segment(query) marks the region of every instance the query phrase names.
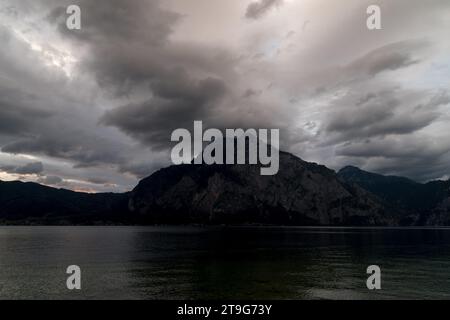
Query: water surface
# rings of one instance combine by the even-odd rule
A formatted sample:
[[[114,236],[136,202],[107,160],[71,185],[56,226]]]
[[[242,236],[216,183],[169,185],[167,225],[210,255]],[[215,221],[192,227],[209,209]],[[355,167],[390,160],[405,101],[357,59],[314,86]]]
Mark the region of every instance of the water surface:
[[[0,227],[0,299],[401,299],[450,299],[450,229],[284,228],[248,227],[6,227]],[[82,291],[70,291],[66,289],[66,267],[75,264],[82,268]],[[369,291],[366,287],[366,267],[375,264],[382,268],[382,291]]]

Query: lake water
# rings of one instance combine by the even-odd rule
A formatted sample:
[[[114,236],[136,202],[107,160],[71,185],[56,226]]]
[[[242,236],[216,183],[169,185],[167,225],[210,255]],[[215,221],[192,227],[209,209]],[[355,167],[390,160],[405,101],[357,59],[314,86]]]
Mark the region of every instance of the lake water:
[[[0,227],[0,299],[263,299],[450,299],[450,229],[283,228],[249,227]],[[370,292],[366,287],[366,267],[374,264],[380,266],[382,271],[382,290]],[[82,270],[82,291],[70,291],[66,289],[66,268],[70,265],[79,265]]]

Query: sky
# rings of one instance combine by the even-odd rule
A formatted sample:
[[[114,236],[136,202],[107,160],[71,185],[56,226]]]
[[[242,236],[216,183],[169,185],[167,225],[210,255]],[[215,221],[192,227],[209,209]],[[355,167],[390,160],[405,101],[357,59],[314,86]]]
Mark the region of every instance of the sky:
[[[280,128],[281,148],[309,161],[323,164],[336,170],[348,165],[383,174],[407,176],[420,182],[450,178],[450,1],[446,0],[174,0],[1,0],[0,6],[0,180],[32,181],[55,187],[88,192],[121,192],[131,190],[140,179],[170,164],[171,132],[178,128],[192,129],[194,120],[202,120],[206,128]],[[374,3],[381,8],[382,30],[368,30],[366,8]],[[81,30],[68,30],[66,8],[73,3],[81,7]]]

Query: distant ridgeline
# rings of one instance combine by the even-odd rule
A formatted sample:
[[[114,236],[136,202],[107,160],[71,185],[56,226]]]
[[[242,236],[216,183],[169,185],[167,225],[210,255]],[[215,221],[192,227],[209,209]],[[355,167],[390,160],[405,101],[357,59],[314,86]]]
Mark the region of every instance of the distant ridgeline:
[[[141,181],[131,192],[122,194],[87,194],[52,188],[33,183],[11,182],[0,182],[0,224],[48,224],[52,225],[113,224],[231,224],[368,226],[391,226],[450,225],[450,181],[437,181],[421,184],[405,178],[384,176],[366,172],[354,167],[346,167],[337,173],[321,165],[306,162],[291,154],[280,151],[279,173],[272,176],[260,175],[260,165],[196,165],[182,164],[162,169]]]

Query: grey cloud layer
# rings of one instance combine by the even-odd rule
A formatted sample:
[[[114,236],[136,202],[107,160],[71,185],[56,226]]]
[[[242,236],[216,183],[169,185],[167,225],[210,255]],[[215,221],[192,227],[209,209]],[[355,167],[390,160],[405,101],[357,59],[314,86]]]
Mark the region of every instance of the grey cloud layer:
[[[393,90],[370,93],[358,101],[352,101],[352,97],[346,97],[336,104],[336,112],[330,113],[330,121],[325,129],[327,133],[337,133],[342,141],[347,141],[351,139],[364,139],[372,137],[389,135],[392,134],[401,135],[413,133],[429,125],[441,115],[437,110],[438,107],[449,103],[447,92],[442,92],[433,97],[424,104],[417,104],[416,99],[422,98],[415,92],[408,92],[392,89]]]
[[[225,49],[187,43],[174,43],[169,40],[170,31],[176,24],[178,15],[163,10],[153,3],[147,7],[145,12],[150,14],[143,15],[142,1],[133,1],[126,4],[128,9],[125,22],[121,6],[115,6],[113,12],[108,1],[96,1],[95,10],[91,10],[86,22],[88,36],[75,34],[72,35],[76,40],[91,48],[90,54],[83,63],[81,67],[94,74],[100,86],[119,96],[127,96],[132,102],[108,111],[100,120],[100,124],[115,126],[139,141],[158,150],[169,148],[168,140],[172,131],[181,127],[191,127],[194,120],[202,119],[210,127],[224,127],[228,119],[234,117],[228,108],[234,107],[223,103],[223,99],[234,100],[234,64],[234,55]],[[94,25],[104,14],[116,19],[116,33],[111,34],[110,28]],[[159,17],[152,22],[152,29],[145,22],[152,16]],[[244,119],[251,116],[236,115],[237,119],[246,125]],[[143,23],[127,24],[129,18]],[[89,9],[92,4],[80,3]],[[142,99],[143,95],[144,101],[132,101]],[[60,25],[61,31],[65,29]]]
[[[6,172],[10,173],[23,174],[27,175],[30,174],[39,174],[43,172],[43,164],[40,162],[31,162],[33,163],[29,163],[22,166],[6,166],[0,167],[0,170]]]
[[[450,173],[446,142],[450,138],[439,129],[449,120],[445,108],[450,103],[442,78],[437,79],[437,66],[448,66],[450,62],[441,59],[440,50],[448,53],[450,44],[442,31],[447,24],[444,13],[450,6],[448,1],[429,1],[426,6],[416,0],[381,1],[385,30],[369,33],[365,27],[365,7],[370,1],[347,0],[340,3],[322,0],[290,1],[271,0],[223,2],[215,1],[214,13],[201,1],[189,3],[189,9],[203,14],[201,24],[184,12],[187,5],[181,1],[119,0],[77,1],[25,0],[17,4],[11,2],[4,14],[21,19],[0,29],[0,38],[5,45],[0,52],[0,146],[3,153],[15,155],[26,154],[60,161],[61,165],[48,166],[42,159],[47,172],[41,183],[59,185],[78,177],[87,184],[131,186],[136,180],[167,164],[171,131],[177,128],[191,128],[193,120],[204,120],[205,126],[220,128],[244,127],[281,128],[283,148],[307,159],[324,163],[337,169],[340,165],[355,164],[380,172],[399,173],[420,179],[438,178]],[[35,24],[54,41],[54,48],[46,50],[46,55],[65,56],[55,48],[66,48],[75,54],[74,76],[68,79],[38,56],[42,55],[16,36],[20,20]],[[82,31],[70,31],[65,28],[65,5],[78,4],[82,9]],[[217,13],[224,14],[224,19],[210,20]],[[71,166],[64,175],[62,165],[67,162]],[[415,76],[423,72],[422,80]],[[424,168],[428,162],[434,168]]]
[[[249,5],[248,5],[245,16],[250,19],[257,19],[261,17],[274,7],[281,5],[283,1],[281,0],[261,0],[250,3]]]
[[[178,87],[174,86],[169,86],[165,83],[156,86],[154,91],[157,97],[140,104],[126,105],[106,113],[102,120],[103,124],[116,126],[137,139],[154,147],[163,149],[167,148],[168,141],[167,137],[170,137],[172,131],[178,128],[182,128],[191,127],[193,122],[198,119],[207,119],[212,116],[210,113],[216,101],[226,92],[226,88],[224,84],[221,80],[211,78],[207,78],[196,83],[187,80]]]

